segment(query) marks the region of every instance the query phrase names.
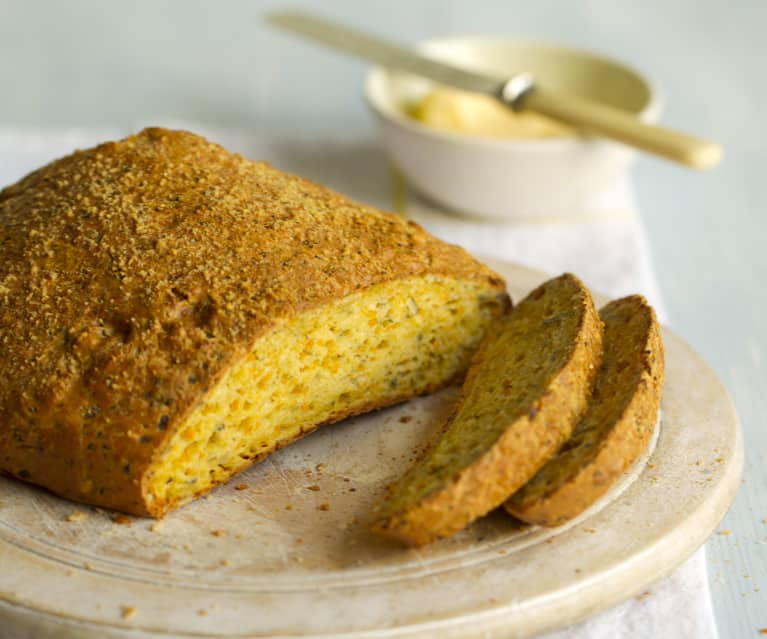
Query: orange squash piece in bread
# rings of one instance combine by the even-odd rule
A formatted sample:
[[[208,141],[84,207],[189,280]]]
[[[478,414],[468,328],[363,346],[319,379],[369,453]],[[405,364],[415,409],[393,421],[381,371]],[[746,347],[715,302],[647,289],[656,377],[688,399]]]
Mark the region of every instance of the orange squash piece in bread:
[[[601,357],[602,327],[589,292],[575,276],[566,274],[549,281],[537,288],[492,329],[474,358],[466,378],[458,404],[440,436],[417,463],[398,481],[393,484],[371,527],[373,532],[413,546],[422,545],[457,532],[475,519],[500,505],[531,478],[570,436],[577,421],[585,410]]]
[[[635,295],[611,302],[599,312],[604,324],[604,341],[603,360],[588,409],[570,438],[555,456],[522,488],[505,503],[505,509],[517,518],[530,523],[548,526],[557,526],[577,516],[603,495],[638,457],[646,447],[652,435],[657,418],[664,372],[664,354],[660,330],[653,310],[641,296]]]
[[[0,471],[76,500],[155,518],[205,492],[278,448],[326,423],[433,391],[462,376],[487,327],[509,307],[503,280],[459,248],[440,242],[414,224],[354,202],[319,185],[231,153],[188,132],[149,129],[124,140],[81,151],[45,166],[0,193]]]

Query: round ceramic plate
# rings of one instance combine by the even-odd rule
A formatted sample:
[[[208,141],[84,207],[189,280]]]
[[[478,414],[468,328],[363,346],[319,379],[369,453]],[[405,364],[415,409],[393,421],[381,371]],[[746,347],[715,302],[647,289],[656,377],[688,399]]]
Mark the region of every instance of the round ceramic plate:
[[[736,415],[722,385],[700,357],[670,331],[664,330],[667,372],[657,444],[608,496],[577,521],[553,530],[523,527],[502,513],[492,513],[453,538],[413,551],[372,538],[364,525],[384,486],[410,463],[414,451],[446,415],[457,395],[455,388],[327,427],[268,458],[213,494],[168,516],[163,522],[114,517],[112,513],[67,502],[35,488],[3,478],[0,487],[0,623],[17,637],[308,637],[524,636],[566,625],[641,591],[652,581],[669,572],[704,542],[723,516],[737,491],[742,465],[742,443]],[[544,275],[517,266],[497,264],[516,300],[544,279]]]

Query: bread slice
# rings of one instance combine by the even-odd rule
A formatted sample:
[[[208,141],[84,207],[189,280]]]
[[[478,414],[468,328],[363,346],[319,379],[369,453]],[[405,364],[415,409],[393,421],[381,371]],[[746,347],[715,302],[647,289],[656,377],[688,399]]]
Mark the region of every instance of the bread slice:
[[[392,486],[371,527],[374,532],[416,547],[453,534],[478,517],[498,506],[532,477],[569,437],[577,420],[585,410],[595,374],[600,366],[602,327],[589,292],[575,276],[566,274],[542,284],[517,306],[491,331],[476,355],[467,375],[458,404],[440,436],[430,447],[423,458]]]
[[[603,360],[587,412],[578,424],[572,436],[554,457],[521,489],[505,503],[507,512],[526,522],[547,526],[557,526],[581,513],[606,491],[636,459],[648,444],[656,423],[664,371],[664,352],[659,328],[653,310],[641,296],[633,295],[610,303],[601,310],[600,316],[604,323],[604,343]]]
[[[45,166],[0,193],[0,470],[73,499],[140,515],[158,516],[224,481],[253,462],[325,423],[430,392],[462,376],[487,327],[509,306],[502,279],[458,248],[434,239],[417,225],[359,204],[315,184],[241,157],[188,132],[148,129],[135,136],[79,152]]]

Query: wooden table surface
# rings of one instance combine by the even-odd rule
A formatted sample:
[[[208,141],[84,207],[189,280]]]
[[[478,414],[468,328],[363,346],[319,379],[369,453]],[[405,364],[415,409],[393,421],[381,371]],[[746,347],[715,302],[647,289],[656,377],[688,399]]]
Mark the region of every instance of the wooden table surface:
[[[448,33],[497,33],[561,41],[616,56],[646,71],[662,88],[667,101],[663,123],[713,137],[725,146],[725,162],[718,170],[701,175],[652,159],[641,159],[635,172],[640,204],[648,230],[657,272],[673,327],[701,352],[721,376],[734,398],[747,442],[744,481],[734,507],[707,545],[710,581],[719,630],[723,638],[755,637],[767,623],[767,250],[767,72],[766,3],[758,0],[732,2],[597,0],[572,2],[507,0],[465,1],[414,0],[388,3],[311,0],[300,4],[407,42]],[[372,125],[359,96],[364,64],[271,33],[259,23],[262,12],[286,4],[278,1],[232,0],[225,2],[181,0],[123,2],[95,0],[0,0],[0,126],[58,127],[63,126],[131,127],[163,119],[311,135],[341,129],[368,133]]]

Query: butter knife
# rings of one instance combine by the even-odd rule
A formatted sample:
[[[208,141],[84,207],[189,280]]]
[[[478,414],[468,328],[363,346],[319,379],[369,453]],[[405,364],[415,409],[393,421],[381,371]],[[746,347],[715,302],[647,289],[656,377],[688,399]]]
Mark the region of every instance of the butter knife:
[[[501,78],[456,67],[425,56],[413,50],[320,17],[293,11],[280,11],[267,14],[266,21],[273,25],[390,68],[404,71],[464,90],[490,95],[514,110],[537,112],[592,134],[603,136],[697,169],[709,169],[719,164],[722,154],[721,147],[713,142],[671,129],[645,123],[629,113],[614,107],[542,85],[530,73],[520,72],[508,78]]]

